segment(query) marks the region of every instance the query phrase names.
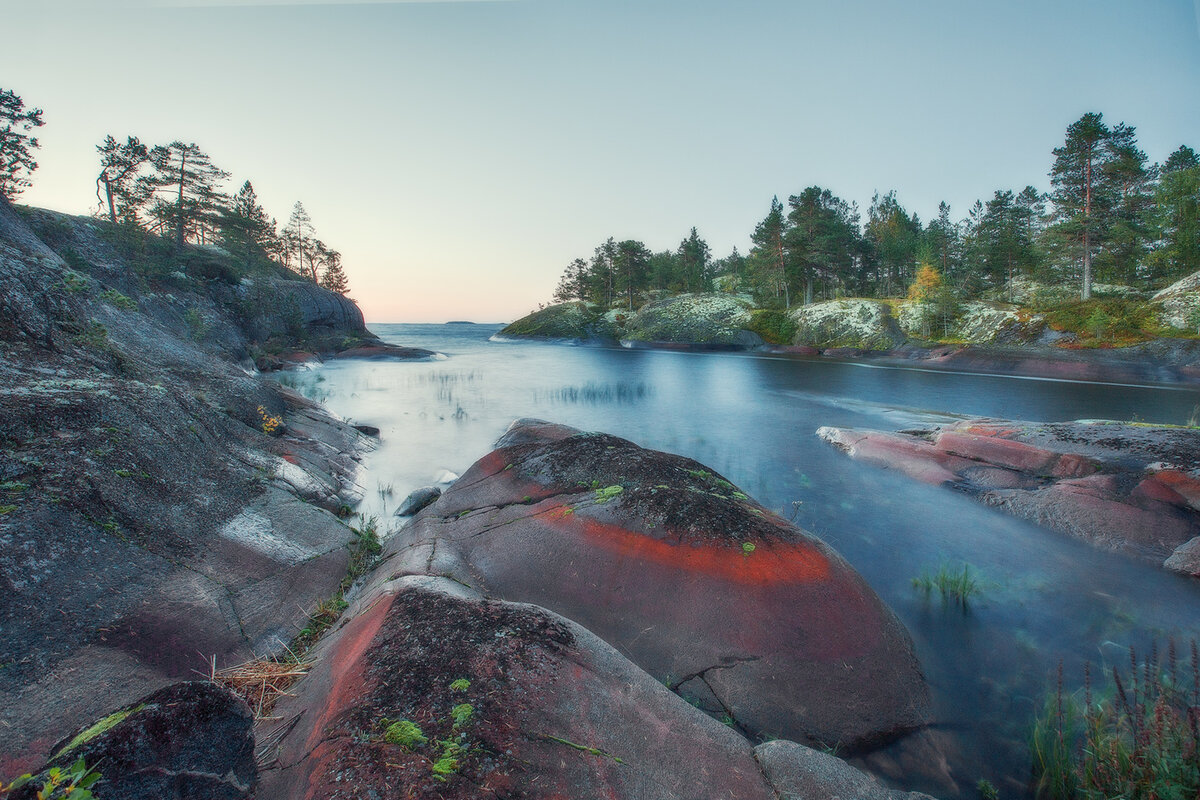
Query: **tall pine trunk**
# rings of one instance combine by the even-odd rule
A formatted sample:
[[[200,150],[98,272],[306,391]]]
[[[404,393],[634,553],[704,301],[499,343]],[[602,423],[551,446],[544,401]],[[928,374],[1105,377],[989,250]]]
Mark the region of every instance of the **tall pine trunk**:
[[[175,248],[177,252],[181,251],[183,246],[184,232],[184,190],[186,175],[186,155],[187,151],[184,147],[181,151],[181,159],[179,185],[178,199],[177,203],[176,238]]]

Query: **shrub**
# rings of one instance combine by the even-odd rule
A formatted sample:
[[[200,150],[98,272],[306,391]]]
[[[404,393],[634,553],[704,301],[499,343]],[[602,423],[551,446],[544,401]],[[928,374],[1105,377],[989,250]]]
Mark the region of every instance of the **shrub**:
[[[783,345],[790,344],[797,330],[797,326],[788,313],[782,310],[767,309],[753,311],[748,329],[758,335],[768,344]]]

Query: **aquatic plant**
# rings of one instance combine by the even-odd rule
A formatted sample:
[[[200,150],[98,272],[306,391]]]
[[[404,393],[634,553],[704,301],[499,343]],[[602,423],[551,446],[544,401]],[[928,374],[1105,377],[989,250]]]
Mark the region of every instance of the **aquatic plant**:
[[[1057,686],[1034,725],[1031,737],[1036,795],[1041,800],[1189,800],[1200,795],[1200,654],[1192,641],[1190,675],[1181,675],[1174,641],[1170,641],[1166,664],[1160,663],[1156,646],[1148,659],[1140,663],[1134,649],[1130,647],[1128,671],[1124,674],[1115,666],[1110,669],[1110,685],[1104,694],[1093,696],[1090,665],[1086,666],[1083,696],[1064,694],[1060,662]]]
[[[982,591],[981,585],[971,573],[970,565],[964,563],[960,570],[954,568],[944,561],[933,574],[927,571],[912,580],[913,587],[930,595],[936,590],[945,601],[952,601],[966,608],[971,598],[980,595]]]

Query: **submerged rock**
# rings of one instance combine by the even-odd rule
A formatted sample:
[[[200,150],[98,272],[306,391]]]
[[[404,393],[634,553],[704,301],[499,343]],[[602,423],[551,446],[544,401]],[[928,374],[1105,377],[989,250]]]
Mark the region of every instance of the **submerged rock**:
[[[87,725],[54,746],[52,759],[27,783],[7,796],[12,800],[35,800],[50,768],[68,769],[80,759],[101,777],[90,789],[98,800],[240,800],[253,797],[257,774],[254,757],[253,716],[245,703],[225,688],[206,682],[187,682],[169,686]]]
[[[394,512],[394,516],[403,517],[412,516],[436,500],[441,495],[442,489],[437,486],[430,486],[417,489],[411,492]]]
[[[396,556],[390,573],[445,574],[490,596],[537,603],[585,625],[679,694],[726,717],[731,725],[754,737],[779,736],[856,751],[866,750],[904,735],[928,721],[928,692],[906,630],[860,577],[830,548],[764,509],[723,478],[690,459],[640,448],[624,439],[533,421],[522,421],[386,548]]]
[[[914,431],[899,432],[822,428],[816,434],[853,457],[900,472],[927,483],[952,486],[1010,513],[1113,551],[1123,552],[1189,574],[1198,574],[1193,538],[1200,534],[1200,430],[1102,421],[1039,423],[984,419]]]

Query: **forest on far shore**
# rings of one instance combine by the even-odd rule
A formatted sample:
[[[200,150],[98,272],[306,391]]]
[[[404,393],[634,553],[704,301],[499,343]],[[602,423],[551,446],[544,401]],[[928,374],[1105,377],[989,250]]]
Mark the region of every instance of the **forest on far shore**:
[[[1089,300],[1094,284],[1113,284],[1147,290],[1159,288],[1200,269],[1200,158],[1192,148],[1182,145],[1161,164],[1152,164],[1138,145],[1135,127],[1122,123],[1110,127],[1099,113],[1087,113],[1068,127],[1063,144],[1053,149],[1049,193],[1030,187],[997,190],[988,201],[978,201],[958,220],[944,201],[936,217],[926,223],[903,207],[894,190],[874,195],[864,217],[858,206],[817,185],[781,201],[773,197],[766,215],[754,228],[751,251],[716,258],[694,227],[674,251],[651,252],[641,241],[610,238],[596,247],[590,259],[578,258],[568,264],[554,293],[555,302],[581,300],[607,308],[634,308],[651,295],[721,289],[750,293],[762,308],[785,308],[838,297],[893,297],[911,294],[911,287],[931,302],[949,305],[979,297],[1008,295],[1015,279],[1024,277],[1045,284],[1078,286],[1080,300]]]

